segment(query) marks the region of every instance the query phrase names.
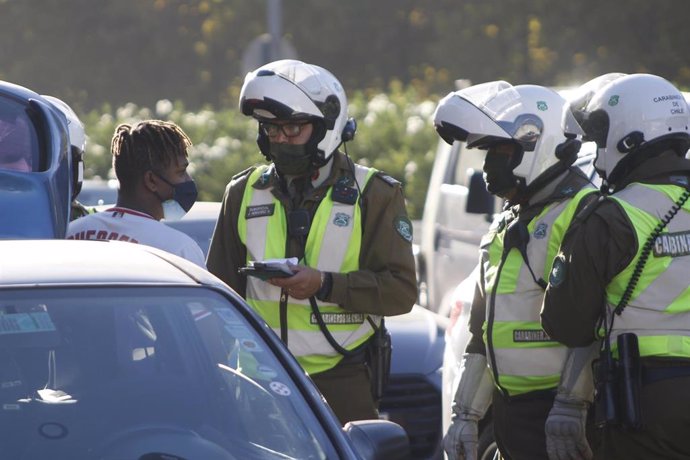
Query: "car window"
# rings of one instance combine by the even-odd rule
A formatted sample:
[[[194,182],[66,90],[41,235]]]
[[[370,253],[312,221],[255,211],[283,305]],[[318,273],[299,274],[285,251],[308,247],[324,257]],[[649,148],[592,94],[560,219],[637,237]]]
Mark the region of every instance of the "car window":
[[[9,458],[99,458],[98,452],[120,452],[128,458],[128,448],[161,449],[160,432],[179,431],[172,449],[192,446],[202,459],[219,449],[239,459],[278,458],[323,459],[337,456],[299,388],[258,331],[226,298],[212,290],[199,288],[126,288],[43,289],[4,291],[0,305],[0,428],[9,445],[2,448]]]

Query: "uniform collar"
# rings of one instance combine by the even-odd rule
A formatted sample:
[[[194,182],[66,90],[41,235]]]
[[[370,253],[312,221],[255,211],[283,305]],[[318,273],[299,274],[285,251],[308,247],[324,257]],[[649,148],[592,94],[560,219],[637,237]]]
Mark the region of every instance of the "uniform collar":
[[[334,184],[341,176],[353,174],[349,159],[339,151],[335,151],[332,156],[330,161],[320,168],[317,173],[312,178],[311,183],[313,189],[318,189],[322,187],[328,187]],[[274,164],[270,164],[268,168],[260,175],[252,185],[256,189],[271,189],[281,191],[287,186],[287,182],[283,184],[276,172]]]
[[[571,166],[569,169],[557,177],[533,195],[526,204],[520,205],[520,213],[530,218],[539,213],[546,206],[550,203],[573,197],[576,193],[589,183],[589,180],[579,167]]]
[[[672,150],[667,150],[642,162],[617,184],[614,192],[622,189],[633,182],[656,183],[668,183],[671,176],[690,176],[690,160],[680,157]]]
[[[153,220],[157,220],[154,217],[146,213],[128,208],[116,206],[108,209],[103,212],[109,213],[113,213],[128,214],[140,217],[148,218]]]

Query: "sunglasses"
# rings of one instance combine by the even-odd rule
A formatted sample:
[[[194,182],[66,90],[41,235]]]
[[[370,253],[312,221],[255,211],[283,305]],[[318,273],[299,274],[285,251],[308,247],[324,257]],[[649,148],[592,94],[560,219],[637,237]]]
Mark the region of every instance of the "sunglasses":
[[[277,137],[282,132],[285,137],[290,138],[296,137],[300,135],[304,126],[309,122],[295,123],[278,124],[266,122],[260,122],[260,128],[268,137],[273,138]]]

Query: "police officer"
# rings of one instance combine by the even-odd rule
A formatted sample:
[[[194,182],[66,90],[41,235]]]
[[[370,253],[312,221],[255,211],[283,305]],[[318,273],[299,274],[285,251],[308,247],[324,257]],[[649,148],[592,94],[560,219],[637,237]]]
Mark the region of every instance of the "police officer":
[[[434,122],[439,135],[448,142],[466,141],[468,147],[486,151],[483,169],[488,192],[506,199],[506,206],[481,241],[478,279],[470,315],[471,338],[463,358],[463,369],[454,399],[452,422],[444,438],[444,448],[450,460],[477,458],[478,422],[492,404],[495,439],[503,458],[534,460],[551,458],[587,459],[593,456],[585,436],[588,402],[592,395],[591,385],[580,377],[592,359],[590,349],[574,354],[550,338],[539,325],[539,314],[550,265],[561,238],[573,217],[595,191],[579,168],[571,167],[580,149],[580,131],[565,100],[553,90],[533,85],[514,86],[502,81],[478,85],[450,94],[438,104]]]
[[[43,98],[50,102],[55,108],[65,116],[67,124],[71,148],[72,201],[71,206],[70,221],[86,215],[95,212],[95,209],[86,207],[78,201],[77,197],[82,188],[84,169],[84,159],[86,139],[85,129],[83,124],[71,107],[61,100],[53,96],[43,95]]]
[[[250,168],[232,178],[226,190],[207,258],[208,269],[240,293],[280,336],[319,388],[341,421],[377,418],[376,404],[370,390],[371,381],[364,350],[385,316],[406,313],[412,308],[417,296],[414,260],[412,252],[412,226],[407,216],[400,183],[385,174],[354,163],[337,148],[354,136],[355,124],[348,116],[346,95],[338,80],[324,68],[295,60],[280,60],[263,66],[246,76],[241,92],[239,104],[242,113],[259,120],[257,145],[270,164]],[[251,262],[296,256],[300,263],[293,267],[294,276],[264,280],[239,274],[237,270]]]
[[[613,375],[618,379],[609,410],[597,414],[606,424],[602,459],[690,459],[690,439],[687,434],[690,418],[690,297],[688,288],[690,219],[689,185],[690,161],[684,159],[690,140],[690,119],[683,95],[670,83],[661,77],[645,74],[634,74],[613,80],[594,93],[581,116],[586,136],[597,143],[596,169],[603,179],[603,189],[607,196],[581,216],[566,235],[554,264],[544,302],[541,324],[550,336],[567,345],[577,347],[595,343],[604,335],[601,366],[613,356],[619,365]],[[602,385],[596,396],[609,394]],[[620,384],[628,385],[622,392]]]

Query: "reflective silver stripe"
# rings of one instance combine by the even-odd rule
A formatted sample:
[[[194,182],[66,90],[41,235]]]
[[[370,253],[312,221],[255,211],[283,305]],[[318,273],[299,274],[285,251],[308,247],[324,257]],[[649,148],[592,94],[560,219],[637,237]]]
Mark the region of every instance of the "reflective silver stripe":
[[[348,246],[354,226],[355,206],[359,206],[359,201],[362,197],[358,197],[358,202],[354,205],[350,205],[342,203],[334,202],[329,218],[328,224],[322,242],[317,266],[320,270],[332,272],[340,272],[343,261],[348,250]],[[367,182],[367,175],[371,169],[355,164],[355,178],[360,187],[363,189]],[[350,224],[343,227],[335,225],[336,217],[338,213],[348,215]]]
[[[354,228],[361,229],[361,225],[355,226],[356,206],[331,202],[329,196],[328,201],[323,201],[316,213],[322,212],[321,217],[317,219],[319,228],[311,228],[315,233],[320,230],[324,240],[316,247],[319,252],[315,269],[338,272],[343,269],[343,264],[347,263],[346,271],[352,270],[348,261],[358,260],[351,255],[358,256],[359,246],[350,244]],[[297,357],[325,356],[323,363],[338,362],[331,358],[341,356],[328,342],[317,325],[304,315],[312,315],[309,299],[298,300],[288,296],[288,325],[292,320],[299,319],[291,323],[308,328],[299,330],[289,326],[287,340],[290,351]],[[248,256],[249,260],[261,260],[265,258],[266,250],[266,242],[271,236],[275,241],[285,229],[269,228],[269,216],[248,219],[240,216],[245,221]],[[329,328],[330,333],[343,348],[352,348],[372,334],[372,328],[365,315],[360,315],[357,322],[328,321],[330,315],[340,315],[340,312],[324,312],[326,322],[340,325]],[[249,277],[247,281],[247,300],[272,318],[274,326],[278,322],[277,304],[280,294],[280,289],[258,279]],[[247,206],[280,205],[269,189],[253,189],[250,201]],[[374,170],[356,165],[355,176],[361,188],[364,188]],[[333,223],[338,212],[348,214],[350,226],[340,227]],[[318,301],[321,310],[334,306],[352,319],[358,314],[344,311],[336,304]],[[275,314],[269,308],[267,313],[265,302],[276,303]],[[370,316],[375,324],[380,324],[380,316]],[[273,332],[280,335],[281,329],[276,327]],[[325,203],[329,206],[321,208]]]
[[[530,264],[534,273],[537,278],[545,276],[544,272],[549,244],[552,237],[555,222],[571,201],[570,199],[566,199],[553,206],[540,218],[534,221],[533,229],[538,228],[540,224],[546,224],[546,231],[543,238],[536,238],[532,232],[529,243],[527,246],[527,253]],[[522,264],[520,277],[521,283],[524,282],[535,284],[525,264]],[[549,265],[553,261],[548,261]]]
[[[690,336],[690,305],[684,306],[686,311],[668,313],[667,308],[685,294],[688,288],[688,273],[690,273],[690,255],[679,255],[675,257],[664,256],[657,258],[652,251],[643,273],[650,274],[650,270],[663,270],[652,280],[650,284],[631,301],[621,315],[616,315],[613,324],[614,328],[610,341],[615,345],[617,335],[626,332],[633,332],[641,337],[646,336],[669,337]],[[613,197],[658,219],[667,214],[674,202],[673,198],[658,189],[638,184],[631,184]],[[690,230],[690,216],[684,208],[678,212],[663,232],[677,233]],[[612,282],[608,289],[614,284],[617,290],[622,290],[629,280],[623,279]],[[676,242],[668,237],[657,241],[661,244],[672,245]],[[644,241],[639,241],[638,255],[641,251]],[[672,253],[679,248],[664,247]],[[636,217],[628,213],[634,226]],[[608,303],[609,313],[615,307]],[[662,262],[670,262],[664,269]],[[651,224],[649,234],[653,231]],[[623,207],[627,214],[627,209]]]
[[[494,311],[494,322],[512,322],[533,321],[538,320],[543,298],[543,292],[534,282],[531,278],[529,280],[535,288],[528,291],[509,294],[496,295],[496,303],[502,305]]]
[[[548,378],[560,374],[566,355],[567,348],[551,341],[535,342],[516,340],[515,333],[520,330],[522,323],[533,323],[539,321],[544,292],[536,283],[521,255],[515,250],[510,256],[510,261],[505,264],[498,276],[499,287],[504,290],[511,286],[502,283],[510,283],[511,270],[518,270],[516,281],[512,293],[497,294],[493,305],[494,321],[494,336],[502,345],[508,339],[514,344],[508,348],[494,346],[493,351],[500,385],[510,392],[518,390],[512,379],[523,377],[538,379]],[[530,239],[527,248],[527,256],[534,275],[538,278],[546,276],[545,272],[549,252],[549,245],[555,236],[553,232],[556,222],[572,200],[568,199],[554,204],[540,216],[536,216],[528,226],[530,230]],[[485,267],[489,266],[488,258],[491,246],[483,254]],[[540,229],[540,239],[535,236],[536,229]],[[509,332],[514,336],[504,337]],[[544,383],[535,381],[536,386]],[[506,332],[496,332],[497,328],[501,330]]]
[[[260,280],[260,279],[254,277],[248,276],[246,286],[246,299],[269,300],[276,302],[280,298],[281,288]],[[278,308],[277,304],[275,308]]]
[[[634,300],[633,304],[647,309],[663,311],[668,306],[685,291],[688,290],[690,269],[690,257],[684,256],[682,257],[673,258],[666,270],[662,273],[641,293]],[[686,275],[679,277],[679,273]]]
[[[497,361],[498,371],[500,375],[507,375],[528,377],[535,376],[546,376],[560,373],[566,356],[567,349],[563,347],[542,347],[540,348],[531,348],[527,350],[523,348],[503,348],[494,350],[501,355],[502,359]]]
[[[614,330],[618,333],[625,331],[639,331],[639,334],[650,335],[669,335],[669,331],[674,335],[690,335],[690,311],[672,314],[665,314],[656,310],[636,308],[632,306],[628,306],[621,315],[615,317],[614,322]]]
[[[261,217],[255,217],[251,219],[245,219],[246,225],[246,246],[248,254],[248,260],[260,261],[265,259],[265,246],[267,239],[268,226],[267,223],[270,216],[263,216]],[[253,206],[266,205],[274,203],[274,198],[269,189],[253,189],[251,201],[248,206]],[[251,187],[251,184],[247,184],[247,187]],[[245,216],[240,216],[241,220]]]
[[[494,310],[494,321],[538,321],[543,299],[543,291],[534,281],[527,266],[521,256],[516,254],[520,261],[519,270],[515,291],[508,294],[497,294]],[[532,269],[536,277],[542,276],[545,269],[546,257],[555,221],[568,204],[570,200],[564,200],[553,207],[536,221],[535,228],[541,223],[546,223],[546,229],[544,237],[539,239],[531,235],[527,250],[528,258]],[[500,276],[505,275],[505,270],[510,268],[506,263]]]
[[[661,218],[668,210],[673,202],[670,197],[661,191],[638,184],[629,184],[626,188],[614,195],[614,197],[626,202],[634,207]]]
[[[688,288],[687,274],[690,273],[690,256],[679,256],[671,259],[670,263],[664,272],[660,273],[645,290],[638,295],[632,303],[640,309],[662,311]],[[614,197],[655,217],[661,219],[670,209],[674,202],[671,197],[660,191],[640,184],[631,184]],[[690,216],[687,211],[681,210],[672,219],[665,231],[672,232],[677,232],[690,229]],[[646,271],[655,259],[655,255],[651,254],[648,260]],[[639,325],[644,328],[644,322],[651,320],[648,318]]]
[[[330,356],[336,356],[340,354],[333,349],[324,336],[318,329],[311,331],[288,329],[288,340],[289,348],[292,354],[298,357],[319,354]],[[355,330],[345,331],[337,331],[330,329],[331,334],[340,345],[347,348],[361,338],[371,334],[371,326],[367,320]],[[380,324],[380,317],[372,317],[376,324]]]

